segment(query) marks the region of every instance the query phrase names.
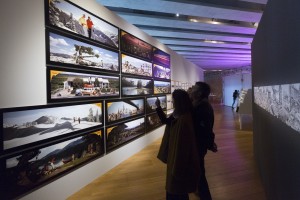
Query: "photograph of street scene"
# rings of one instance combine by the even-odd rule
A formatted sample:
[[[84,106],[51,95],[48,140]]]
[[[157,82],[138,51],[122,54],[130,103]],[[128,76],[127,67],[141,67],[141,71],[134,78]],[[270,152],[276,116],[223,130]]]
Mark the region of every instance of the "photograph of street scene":
[[[136,75],[147,76],[152,77],[152,63],[141,60],[133,57],[122,54],[122,73],[124,73]]]
[[[106,101],[106,110],[107,108],[106,121],[108,123],[110,123],[126,119],[126,118],[130,118],[139,115],[144,114],[144,98],[140,99],[133,99],[135,100],[128,99],[124,99],[116,101]]]
[[[284,123],[290,127],[300,133],[300,83],[296,83],[294,84],[286,84],[282,85],[264,86],[254,87],[254,102],[259,106],[271,114],[279,119]]]
[[[49,32],[49,58],[50,62],[58,63],[59,64],[63,63],[72,65],[76,68],[89,67],[87,68],[106,70],[115,72],[119,72],[119,56],[117,52],[111,51],[92,45],[75,40],[64,36]]]
[[[49,9],[48,14],[48,18],[46,21],[46,23],[51,25],[85,37],[99,42],[106,45],[113,47],[118,48],[119,39],[118,28],[110,24],[74,5],[66,1],[62,0],[49,0],[48,9]]]
[[[154,80],[154,94],[167,94],[171,93],[171,83],[169,82],[164,81],[160,81]]]
[[[156,64],[154,64],[153,67],[153,76],[156,78],[166,79],[170,79],[171,77],[171,72],[170,68],[161,66]]]
[[[33,150],[29,152],[23,153],[20,155],[6,160],[6,168],[4,176],[5,188],[5,197],[2,196],[3,199],[13,199],[18,196],[35,188],[41,184],[46,182],[75,168],[92,159],[100,156],[104,154],[104,138],[102,130],[100,130],[53,145],[44,148]]]
[[[93,74],[89,74],[73,72],[62,71],[54,70],[50,69],[49,75],[50,89],[51,89],[50,94],[51,100],[67,99],[74,98],[72,99],[78,98],[95,97],[93,98],[106,97],[114,97],[119,96],[119,76],[112,76]]]
[[[149,114],[157,111],[156,110],[157,107],[155,103],[157,99],[158,98],[160,102],[160,105],[163,110],[166,110],[167,108],[167,103],[166,96],[160,96],[156,97],[150,97],[146,99],[146,114]]]
[[[110,151],[121,145],[126,143],[131,140],[132,140],[145,133],[145,121],[144,117],[139,119],[138,119],[128,122],[121,123],[115,126],[107,127],[106,130],[106,147],[107,151]]]
[[[154,114],[147,115],[146,118],[146,133],[147,133],[157,128],[162,125],[162,124],[158,115],[156,114],[158,113],[152,113]]]
[[[170,68],[170,55],[166,53],[165,52],[160,50],[160,49],[153,47],[153,63],[155,63],[159,65],[162,65],[166,67]]]
[[[122,91],[122,95],[125,96],[131,96],[142,95],[146,95],[153,94],[153,80],[148,79],[134,78],[126,77],[122,77],[122,85],[121,83]]]
[[[151,61],[152,61],[152,46],[149,44],[139,39],[132,35],[125,32],[126,31],[121,31],[121,50],[123,51],[134,55],[145,59]]]
[[[79,132],[77,131],[103,125],[102,104],[100,101],[99,103],[94,103],[59,107],[45,108],[18,111],[4,112],[3,115],[3,132],[4,150],[47,139],[62,135],[73,132]]]

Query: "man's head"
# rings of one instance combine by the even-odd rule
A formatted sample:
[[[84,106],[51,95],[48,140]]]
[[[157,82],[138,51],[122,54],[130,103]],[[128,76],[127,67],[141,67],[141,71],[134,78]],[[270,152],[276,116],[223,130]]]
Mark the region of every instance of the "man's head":
[[[205,98],[209,98],[208,97],[210,93],[210,87],[207,83],[203,82],[196,82],[196,83],[192,88],[191,97],[193,100],[197,100]]]

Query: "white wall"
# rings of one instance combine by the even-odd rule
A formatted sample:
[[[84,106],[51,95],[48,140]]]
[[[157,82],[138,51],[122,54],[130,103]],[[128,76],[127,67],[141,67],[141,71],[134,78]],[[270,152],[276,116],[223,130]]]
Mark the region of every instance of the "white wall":
[[[241,89],[248,89],[252,88],[252,77],[250,73],[246,73],[242,74],[236,74],[228,76],[224,76],[223,79],[223,100],[224,105],[228,106],[232,106],[233,100],[232,93],[233,95],[234,90],[238,90],[241,91]]]
[[[0,14],[1,18],[0,23],[1,27],[0,36],[1,51],[0,64],[1,69],[0,76],[0,108],[16,107],[47,104],[46,97],[46,70],[45,47],[44,3],[44,0],[27,0],[25,1],[13,0],[3,2],[0,8]],[[74,193],[99,176],[103,174],[121,162],[142,149],[163,135],[163,127],[160,128],[101,158],[51,183],[23,197],[22,199],[44,199],[42,200],[64,199]],[[153,38],[109,11],[94,0],[85,1],[79,0],[73,0],[73,2],[117,26],[164,51],[171,55],[172,75],[172,79],[187,82],[195,82],[203,79],[203,70],[186,60]]]

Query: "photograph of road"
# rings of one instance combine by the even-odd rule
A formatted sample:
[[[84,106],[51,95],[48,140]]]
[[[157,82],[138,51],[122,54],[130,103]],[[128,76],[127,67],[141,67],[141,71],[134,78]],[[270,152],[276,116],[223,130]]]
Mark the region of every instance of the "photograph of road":
[[[113,47],[118,48],[119,39],[118,28],[102,20],[94,15],[89,13],[67,1],[63,0],[49,0],[48,9],[46,12],[48,18],[45,22],[58,28],[74,33],[99,42],[106,45]]]
[[[139,115],[144,114],[144,100],[143,98],[141,99],[133,99],[135,100],[125,99],[117,101],[106,101],[106,107],[107,111],[106,118],[107,116],[106,122],[111,123],[116,121],[123,120],[127,118],[130,118]]]
[[[104,154],[104,139],[102,129],[88,134],[43,148],[30,151],[6,160],[6,168],[4,176],[5,178],[5,186],[4,186],[6,197],[1,196],[4,199],[12,199],[23,193],[33,189],[42,183],[44,183],[70,170],[75,168],[92,159],[100,156]]]
[[[94,69],[106,70],[114,72],[119,72],[119,56],[117,52],[111,51],[105,49],[69,38],[55,33],[49,32],[49,57],[50,62],[69,64],[79,69],[83,67],[82,66]]]
[[[75,72],[67,71],[61,71],[54,69],[49,69],[49,80],[50,90],[48,95],[51,97],[51,100],[77,98],[81,98],[92,97],[96,98],[103,97],[110,97],[114,96],[115,97],[119,96],[119,76],[112,76],[96,74],[79,73]]]
[[[160,49],[154,47],[153,50],[153,63],[160,65],[162,65],[166,67],[170,68],[170,55],[165,52],[160,50]]]
[[[156,97],[150,97],[146,99],[146,114],[149,114],[157,111],[156,110],[157,107],[155,103],[157,99],[158,98],[160,102],[160,105],[163,110],[166,110],[167,108],[167,103],[166,96],[160,96]]]
[[[138,119],[128,122],[121,123],[115,126],[107,127],[106,130],[106,147],[107,151],[110,151],[115,148],[132,140],[145,133],[145,121],[144,117],[139,119]]]
[[[141,60],[133,57],[122,54],[122,73],[124,73],[136,75],[147,76],[152,77],[152,63]]]
[[[103,121],[102,106],[102,102],[94,103],[59,107],[45,108],[18,111],[4,112],[3,115],[3,139],[4,150],[47,139],[73,132],[77,132],[86,129],[102,125]]]
[[[294,84],[275,85],[269,86],[264,86],[254,87],[254,103],[256,104],[277,118],[290,127],[300,133],[300,86],[299,82]]]
[[[122,80],[121,86],[122,90],[122,95],[125,96],[129,96],[146,95],[153,94],[153,80],[147,79],[136,78],[124,77],[123,75]]]

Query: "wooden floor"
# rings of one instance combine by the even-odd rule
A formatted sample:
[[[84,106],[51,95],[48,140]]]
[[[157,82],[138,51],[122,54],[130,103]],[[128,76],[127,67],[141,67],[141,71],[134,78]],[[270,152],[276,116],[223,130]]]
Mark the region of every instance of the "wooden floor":
[[[215,106],[215,125],[214,129],[219,151],[216,153],[209,152],[206,157],[206,173],[212,196],[214,200],[266,200],[265,195],[254,160],[253,154],[251,122],[242,127],[249,130],[239,130],[238,118],[238,114],[232,111],[230,107],[220,106]],[[161,200],[165,199],[165,192],[164,188],[165,182],[165,165],[160,162],[156,157],[161,138],[138,153],[114,168],[85,187],[70,197],[69,200],[77,199],[84,200]],[[193,200],[199,199],[194,194],[190,194],[190,199]]]

